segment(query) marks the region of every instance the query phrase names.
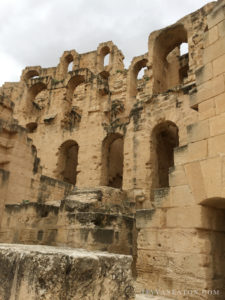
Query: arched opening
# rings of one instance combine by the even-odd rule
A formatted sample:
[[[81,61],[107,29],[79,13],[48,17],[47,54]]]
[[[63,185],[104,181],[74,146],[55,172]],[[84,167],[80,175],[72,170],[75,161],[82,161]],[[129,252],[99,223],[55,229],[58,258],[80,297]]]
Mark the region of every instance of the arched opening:
[[[34,107],[35,111],[42,110],[45,106],[45,101],[47,97],[46,92],[47,92],[47,88],[46,84],[42,83],[43,82],[38,82],[29,88],[27,95],[27,106],[30,111],[34,111],[33,110]]]
[[[174,147],[178,147],[179,143],[178,128],[173,122],[169,121],[164,122],[159,124],[153,129],[151,141],[151,163],[153,168],[152,171],[152,188],[163,188],[169,186],[169,169],[174,166]]]
[[[109,53],[105,55],[104,60],[104,67],[108,66],[109,65],[110,55]]]
[[[198,230],[198,237],[200,241],[204,240],[206,245],[209,247],[205,247],[204,257],[207,257],[206,274],[207,286],[209,290],[219,291],[219,295],[222,297],[217,296],[211,298],[214,299],[218,298],[219,299],[224,299],[225,289],[225,198],[216,197],[214,198],[210,198],[203,201],[204,208],[202,211],[202,228]]]
[[[124,144],[123,140],[123,136],[119,134],[111,134],[107,136],[103,142],[102,149],[102,185],[104,185],[116,188],[122,188],[123,176],[123,144]]]
[[[130,74],[130,96],[132,97],[136,97],[138,90],[138,88],[141,84],[144,79],[145,72],[147,69],[146,64],[147,66],[147,59],[143,59],[139,61],[133,66],[133,68]]]
[[[68,72],[71,72],[73,69],[73,62],[70,62],[68,65]]]
[[[69,140],[65,142],[60,146],[58,155],[59,155],[57,166],[57,178],[61,180],[75,185],[76,183],[77,175],[78,155],[79,146],[76,142],[72,140]]]
[[[139,80],[140,80],[144,77],[145,73],[146,70],[147,72],[147,67],[142,67],[138,73],[137,78]]]
[[[100,54],[100,64],[102,68],[103,66],[103,68],[109,65],[110,63],[110,48],[107,46],[105,46],[101,49]]]
[[[99,73],[103,79],[107,80],[108,79],[110,74],[108,73],[110,72],[103,70],[105,71],[103,71]]]
[[[188,43],[182,43],[180,46],[179,66],[179,79],[181,84],[184,80],[184,79],[188,77],[189,63],[189,56],[188,47]]]
[[[68,72],[72,71],[73,69],[73,56],[70,54],[66,56],[65,58],[65,62],[64,65],[65,63],[64,69],[65,67],[65,73]]]
[[[29,80],[27,79],[35,78],[39,77],[39,75],[38,71],[34,70],[29,70],[24,76],[24,80]]]
[[[83,75],[75,75],[77,76],[73,76],[69,81],[67,87],[67,100],[71,102],[72,102],[74,92],[77,86],[80,85],[80,84],[85,82],[85,79]]]
[[[182,56],[188,54],[188,43],[182,43],[180,46],[180,55]]]
[[[167,28],[161,32],[157,38],[156,37],[153,53],[153,72],[154,82],[153,93],[161,93],[182,83],[184,79],[188,74],[189,63],[187,49],[188,49],[187,42],[187,32],[182,23],[174,26]],[[186,53],[183,52],[186,47]]]

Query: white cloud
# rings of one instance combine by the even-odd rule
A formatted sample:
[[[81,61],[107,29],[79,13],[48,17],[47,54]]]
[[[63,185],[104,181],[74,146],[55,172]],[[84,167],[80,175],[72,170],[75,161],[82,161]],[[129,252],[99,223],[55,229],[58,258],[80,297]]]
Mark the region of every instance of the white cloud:
[[[23,66],[18,63],[17,61],[7,54],[5,53],[0,52],[0,85],[8,81],[19,81],[20,79],[20,74],[21,76]]]

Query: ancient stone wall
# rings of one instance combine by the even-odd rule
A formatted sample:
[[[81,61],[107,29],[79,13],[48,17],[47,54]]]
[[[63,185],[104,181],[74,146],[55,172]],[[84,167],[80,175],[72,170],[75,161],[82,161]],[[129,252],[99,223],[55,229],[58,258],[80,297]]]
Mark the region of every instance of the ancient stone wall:
[[[186,127],[197,118],[195,111],[189,108],[188,96],[183,95],[195,85],[195,70],[201,65],[203,42],[203,34],[206,27],[206,17],[214,4],[209,4],[198,11],[182,19],[175,24],[165,29],[152,33],[149,38],[149,52],[144,55],[134,58],[128,70],[124,69],[122,52],[111,42],[101,43],[96,51],[83,54],[79,54],[74,50],[64,52],[56,68],[43,69],[39,66],[26,68],[22,73],[21,82],[14,84],[6,83],[2,88],[2,94],[12,99],[15,104],[14,117],[20,121],[20,125],[26,127],[35,145],[41,161],[44,175],[71,183],[75,183],[79,187],[105,185],[113,185],[117,181],[117,186],[131,192],[131,198],[144,199],[143,207],[150,207],[151,182],[154,171],[150,161],[154,155],[150,153],[151,133],[154,127],[164,119],[176,123],[179,129],[180,144],[186,144]],[[123,174],[118,170],[113,171],[119,174],[111,174],[107,167],[109,159],[107,154],[112,143],[119,137],[123,140],[120,166],[123,161]],[[180,55],[179,45],[184,42],[188,42],[189,55],[184,57]],[[143,79],[137,79],[139,71],[146,67]],[[165,83],[164,68],[168,69],[168,78],[173,81]],[[74,159],[71,163],[65,159],[71,152]],[[104,65],[104,58],[109,55],[108,65]],[[70,163],[76,166],[73,170],[69,170]],[[164,49],[162,53],[156,49]],[[137,162],[142,165],[137,168]],[[73,68],[68,69],[71,63]],[[159,95],[162,91],[167,93]]]
[[[126,195],[122,192],[108,188],[98,188],[100,189],[80,190],[75,190],[62,201],[48,201],[46,204],[33,202],[26,202],[19,204],[6,204],[2,222],[2,226],[0,232],[0,242],[58,246],[68,246],[74,248],[84,248],[88,250],[98,250],[130,255],[136,256],[136,252],[135,243],[136,239],[135,232],[135,220],[133,216],[131,208],[126,200]],[[106,199],[110,196],[109,200]]]
[[[223,299],[225,294],[224,287],[225,279],[224,254],[225,228],[223,159],[224,154],[223,139],[224,128],[223,124],[224,120],[225,80],[225,43],[224,34],[225,4],[222,0],[207,17],[207,26],[203,38],[203,55],[201,60],[202,64],[196,71],[196,84],[197,88],[189,92],[190,98],[190,107],[197,110],[197,119],[191,119],[195,122],[188,125],[186,132],[186,145],[179,142],[180,146],[174,150],[174,166],[169,168],[169,186],[154,190],[154,208],[150,210],[138,210],[136,214],[137,226],[139,230],[137,245],[138,260],[137,265],[138,278],[137,282],[139,287],[148,289],[149,285],[153,289],[184,291],[182,290],[198,291],[188,295],[188,299]],[[183,299],[185,295],[176,293],[173,298]]]
[[[224,259],[225,231],[224,214],[225,210],[224,167],[224,137],[225,65],[225,2],[221,0],[207,5],[170,26],[149,34],[148,52],[133,59],[128,70],[124,69],[122,52],[111,42],[101,43],[96,51],[80,54],[73,50],[64,52],[56,68],[25,67],[19,83],[5,83],[0,89],[0,217],[2,221],[0,241],[78,247],[133,255],[133,273],[136,277],[136,292],[147,290],[212,290],[219,291],[218,299],[224,299],[225,273]],[[213,299],[214,295],[192,293],[189,299]],[[100,201],[92,195],[98,185],[105,196]],[[180,51],[186,42],[189,51],[184,54]],[[89,196],[82,198],[79,191],[85,191]],[[173,298],[185,299],[183,295],[177,294]],[[144,75],[140,79],[140,72],[144,68]]]

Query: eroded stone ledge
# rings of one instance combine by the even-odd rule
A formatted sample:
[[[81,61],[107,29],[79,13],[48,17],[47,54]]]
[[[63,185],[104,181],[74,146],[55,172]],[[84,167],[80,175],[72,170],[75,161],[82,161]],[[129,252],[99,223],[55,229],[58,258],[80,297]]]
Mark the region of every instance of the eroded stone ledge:
[[[38,299],[71,300],[85,299],[86,300],[119,300],[125,299],[129,300],[134,299],[134,291],[131,273],[131,266],[132,258],[129,256],[112,254],[101,252],[91,252],[81,249],[76,249],[57,247],[10,244],[0,244],[0,264],[1,268],[0,277],[0,300],[6,300],[13,299],[22,300],[27,299],[31,300]]]

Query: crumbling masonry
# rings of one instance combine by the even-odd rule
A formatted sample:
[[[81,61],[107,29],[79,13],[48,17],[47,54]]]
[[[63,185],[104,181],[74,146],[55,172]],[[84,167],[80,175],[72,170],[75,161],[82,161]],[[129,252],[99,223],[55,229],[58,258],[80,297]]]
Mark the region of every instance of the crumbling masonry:
[[[64,52],[56,68],[27,67],[23,70],[20,82],[6,83],[0,88],[0,243],[0,285],[0,299],[134,299],[134,293],[140,294],[144,291],[168,290],[216,291],[217,294],[191,293],[186,297],[181,292],[166,296],[176,299],[225,299],[225,78],[225,0],[220,0],[207,5],[170,26],[150,34],[147,53],[133,59],[128,70],[124,68],[122,52],[111,41],[100,44],[96,51],[80,54],[73,50]],[[180,50],[185,42],[188,46],[188,52],[184,55]],[[140,79],[140,72],[144,68],[144,75]],[[30,244],[28,246],[8,244]]]

